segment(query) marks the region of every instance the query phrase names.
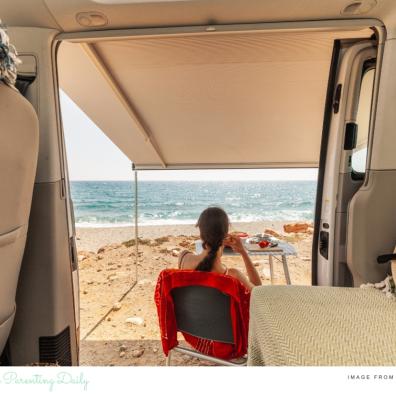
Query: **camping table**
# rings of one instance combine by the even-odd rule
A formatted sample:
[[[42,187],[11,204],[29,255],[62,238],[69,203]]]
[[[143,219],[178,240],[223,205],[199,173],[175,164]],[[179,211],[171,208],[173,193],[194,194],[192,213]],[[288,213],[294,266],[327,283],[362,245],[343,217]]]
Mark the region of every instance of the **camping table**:
[[[257,366],[319,366],[396,366],[396,337],[395,333],[396,313],[395,301],[379,290],[371,288],[360,288],[309,286],[285,286],[276,285],[254,287],[251,293],[248,351],[248,365]]]
[[[287,256],[293,255],[297,255],[295,248],[290,244],[280,240],[276,249],[278,250],[252,250],[246,249],[250,256],[268,256],[269,261],[270,271],[271,283],[273,283],[273,258],[277,259],[282,262],[283,266],[286,282],[289,286],[291,283],[290,276],[287,261]],[[196,253],[199,254],[202,252],[202,242],[203,241],[199,240],[195,242],[196,249]],[[225,249],[223,253],[224,255],[237,256],[238,254],[233,252],[231,249]],[[277,256],[281,256],[281,260],[279,260]]]

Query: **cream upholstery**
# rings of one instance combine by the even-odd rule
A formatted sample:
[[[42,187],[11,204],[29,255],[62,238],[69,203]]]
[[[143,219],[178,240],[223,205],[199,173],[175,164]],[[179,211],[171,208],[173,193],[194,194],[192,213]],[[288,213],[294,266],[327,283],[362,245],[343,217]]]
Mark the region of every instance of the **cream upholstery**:
[[[39,133],[38,128],[38,120],[33,108],[27,100],[15,90],[0,82],[0,118],[1,122],[0,145],[0,281],[0,353],[3,349],[11,329],[15,308],[15,297],[19,272],[25,246],[27,229],[37,162]]]

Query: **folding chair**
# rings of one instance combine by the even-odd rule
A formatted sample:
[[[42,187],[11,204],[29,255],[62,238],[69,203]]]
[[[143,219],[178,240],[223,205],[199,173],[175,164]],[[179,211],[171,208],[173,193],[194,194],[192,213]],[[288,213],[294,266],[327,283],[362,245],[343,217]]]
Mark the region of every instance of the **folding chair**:
[[[177,331],[183,332],[202,339],[225,343],[234,344],[234,339],[230,309],[230,297],[216,288],[198,285],[190,285],[192,286],[177,287],[171,291],[174,307],[177,326]],[[171,366],[171,352],[176,351],[194,357],[222,365],[229,366],[246,366],[247,357],[231,360],[226,360],[210,356],[192,349],[179,346],[175,346],[169,353],[167,359],[167,365]]]

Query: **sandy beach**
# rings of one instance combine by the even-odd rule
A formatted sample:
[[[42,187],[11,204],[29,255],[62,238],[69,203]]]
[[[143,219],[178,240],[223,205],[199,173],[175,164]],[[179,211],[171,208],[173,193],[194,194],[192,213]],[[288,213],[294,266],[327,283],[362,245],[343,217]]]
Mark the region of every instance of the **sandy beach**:
[[[198,236],[198,229],[193,225],[139,226],[139,243],[138,266],[135,266],[136,250],[134,239],[135,231],[133,227],[95,228],[76,228],[80,275],[80,321],[81,348],[80,365],[120,365],[152,366],[165,365],[165,359],[161,347],[156,309],[153,298],[156,281],[160,271],[166,268],[176,268],[178,252],[186,249],[194,251],[194,243]],[[312,233],[283,233],[283,222],[261,222],[259,223],[236,223],[232,225],[232,231],[243,231],[250,234],[261,233],[268,229],[278,232],[282,239],[292,244],[297,249],[297,256],[288,257],[288,263],[292,284],[306,285],[310,283]],[[254,256],[252,258],[259,271],[264,285],[271,285],[268,257]],[[202,361],[174,353],[172,365],[203,365]],[[243,261],[237,256],[223,256],[223,261],[227,266],[244,270]],[[285,284],[282,264],[276,260],[273,284]],[[131,289],[136,280],[136,285]]]

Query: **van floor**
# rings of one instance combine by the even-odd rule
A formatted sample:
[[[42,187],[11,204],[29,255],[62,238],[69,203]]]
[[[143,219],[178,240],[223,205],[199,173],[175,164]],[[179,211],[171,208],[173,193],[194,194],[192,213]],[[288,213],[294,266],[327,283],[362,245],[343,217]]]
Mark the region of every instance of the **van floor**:
[[[185,249],[193,250],[197,235],[159,237],[155,239],[145,238],[140,241],[138,265],[138,283],[130,290],[135,281],[135,247],[133,241],[109,244],[100,248],[95,252],[79,250],[80,276],[80,316],[81,320],[80,329],[81,338],[80,351],[80,364],[96,366],[158,366],[165,365],[165,358],[162,351],[156,309],[153,297],[157,278],[160,271],[166,268],[176,268],[178,252]],[[283,237],[296,247],[299,256],[287,258],[292,284],[309,285],[310,279],[312,235],[307,234],[293,234]],[[172,365],[188,366],[210,364],[175,352],[172,357]],[[267,257],[258,257],[254,264],[259,268],[263,284],[271,284]],[[285,284],[282,265],[275,260],[274,284]],[[224,263],[228,266],[243,269],[243,261],[238,257],[225,256]]]

